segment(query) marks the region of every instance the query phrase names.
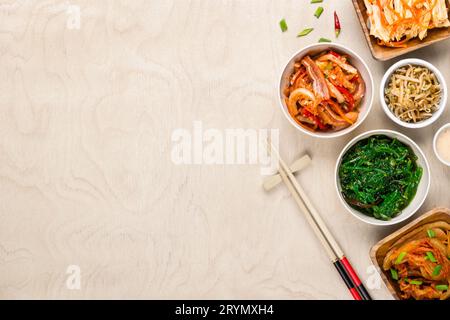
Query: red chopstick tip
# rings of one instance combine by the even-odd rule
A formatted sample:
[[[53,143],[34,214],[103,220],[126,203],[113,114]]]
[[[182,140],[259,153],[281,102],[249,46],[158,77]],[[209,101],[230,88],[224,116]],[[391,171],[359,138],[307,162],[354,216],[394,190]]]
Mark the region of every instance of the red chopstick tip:
[[[346,257],[344,256],[341,260],[346,270],[348,271],[351,278],[357,287],[358,286],[362,284],[362,283]]]
[[[349,290],[355,301],[356,300],[362,300],[362,299],[358,292],[355,288],[349,288]]]

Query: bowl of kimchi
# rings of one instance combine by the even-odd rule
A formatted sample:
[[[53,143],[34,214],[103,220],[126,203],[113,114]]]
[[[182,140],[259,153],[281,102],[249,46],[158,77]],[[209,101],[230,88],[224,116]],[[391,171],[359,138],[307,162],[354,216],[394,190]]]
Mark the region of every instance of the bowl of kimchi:
[[[305,47],[293,55],[287,63],[282,72],[279,83],[279,90],[280,106],[288,121],[301,132],[313,137],[324,138],[333,138],[342,136],[356,129],[365,119],[371,110],[373,102],[373,90],[374,86],[372,75],[368,67],[361,57],[345,46],[334,43],[319,43]]]
[[[450,234],[450,209],[440,207],[429,211],[400,229],[394,232],[374,245],[370,251],[371,260],[380,272],[381,278],[396,300],[450,300],[450,248],[449,244]]]

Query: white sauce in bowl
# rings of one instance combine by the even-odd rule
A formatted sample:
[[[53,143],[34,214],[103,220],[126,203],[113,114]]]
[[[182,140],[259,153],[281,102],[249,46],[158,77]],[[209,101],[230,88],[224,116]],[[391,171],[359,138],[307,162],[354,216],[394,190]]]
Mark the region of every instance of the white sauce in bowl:
[[[445,129],[439,134],[437,138],[436,145],[437,152],[442,159],[446,162],[450,163],[450,127]]]

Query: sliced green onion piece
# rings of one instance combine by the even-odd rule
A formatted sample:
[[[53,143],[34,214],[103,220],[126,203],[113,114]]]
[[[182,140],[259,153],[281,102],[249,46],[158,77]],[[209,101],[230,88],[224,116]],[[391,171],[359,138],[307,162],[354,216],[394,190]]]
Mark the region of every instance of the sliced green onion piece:
[[[430,238],[434,238],[436,236],[434,231],[432,229],[428,229],[427,232],[428,237]]]
[[[397,258],[395,262],[395,264],[400,264],[403,260],[407,253],[405,252],[401,252]]]
[[[391,268],[390,270],[392,279],[397,280],[398,280],[398,274],[396,270]]]
[[[324,10],[324,8],[322,7],[318,7],[315,12],[314,15],[316,18],[319,18],[323,12]]]
[[[437,276],[440,274],[442,267],[442,265],[437,265],[434,269],[432,275],[436,277]]]
[[[286,32],[288,29],[288,27],[285,19],[282,19],[279,23],[280,27],[282,31],[282,32]]]
[[[315,29],[311,28],[307,28],[303,30],[299,33],[298,33],[297,37],[300,37],[305,36],[312,32]]]
[[[409,280],[408,282],[413,285],[422,285],[423,282],[418,280]]]
[[[311,4],[321,3],[324,1],[322,0],[311,0]]]
[[[320,38],[318,41],[319,43],[324,42],[331,42],[331,40],[326,38]]]
[[[432,252],[430,251],[429,250],[426,254],[426,258],[427,258],[432,262],[437,262],[437,261]]]
[[[448,289],[448,285],[436,285],[436,289],[439,291],[447,291]]]

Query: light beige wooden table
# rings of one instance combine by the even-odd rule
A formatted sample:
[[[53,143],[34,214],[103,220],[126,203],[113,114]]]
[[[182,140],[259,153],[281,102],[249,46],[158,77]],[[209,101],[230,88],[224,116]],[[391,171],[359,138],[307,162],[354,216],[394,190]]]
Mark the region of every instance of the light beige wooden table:
[[[383,128],[398,129],[414,138],[424,150],[432,166],[432,188],[421,213],[438,205],[449,206],[450,171],[438,162],[432,151],[432,136],[439,126],[450,121],[449,111],[432,127],[418,131],[404,131],[392,124],[382,112],[377,97],[372,112],[363,125],[350,135],[331,141],[318,141],[301,134],[286,121],[277,105],[276,84],[281,67],[294,52],[321,37],[333,38],[332,10],[340,12],[343,31],[338,41],[357,51],[367,62],[373,73],[377,91],[382,74],[393,61],[381,64],[371,57],[350,0],[324,0],[325,11],[319,21],[313,15],[314,9],[309,0],[273,1],[253,0],[91,1],[1,1],[0,9],[0,298],[183,298],[348,299],[349,295],[285,188],[279,188],[268,194],[262,190],[258,165],[176,165],[171,161],[172,133],[179,128],[191,130],[195,120],[202,121],[205,128],[280,128],[282,154],[289,161],[308,151],[313,158],[313,165],[299,175],[299,179],[365,281],[374,281],[368,255],[369,247],[396,228],[378,228],[365,225],[348,215],[338,201],[332,180],[336,155],[350,138],[368,129]],[[408,55],[427,59],[441,69],[450,81],[450,41]],[[70,265],[80,266],[81,286],[78,291],[66,285]],[[310,26],[317,28],[310,36],[300,39],[295,36],[298,31]],[[382,284],[371,293],[377,298],[391,298]],[[277,23],[284,17],[288,20],[289,32],[282,34]],[[76,20],[78,8],[81,15],[79,29]]]

